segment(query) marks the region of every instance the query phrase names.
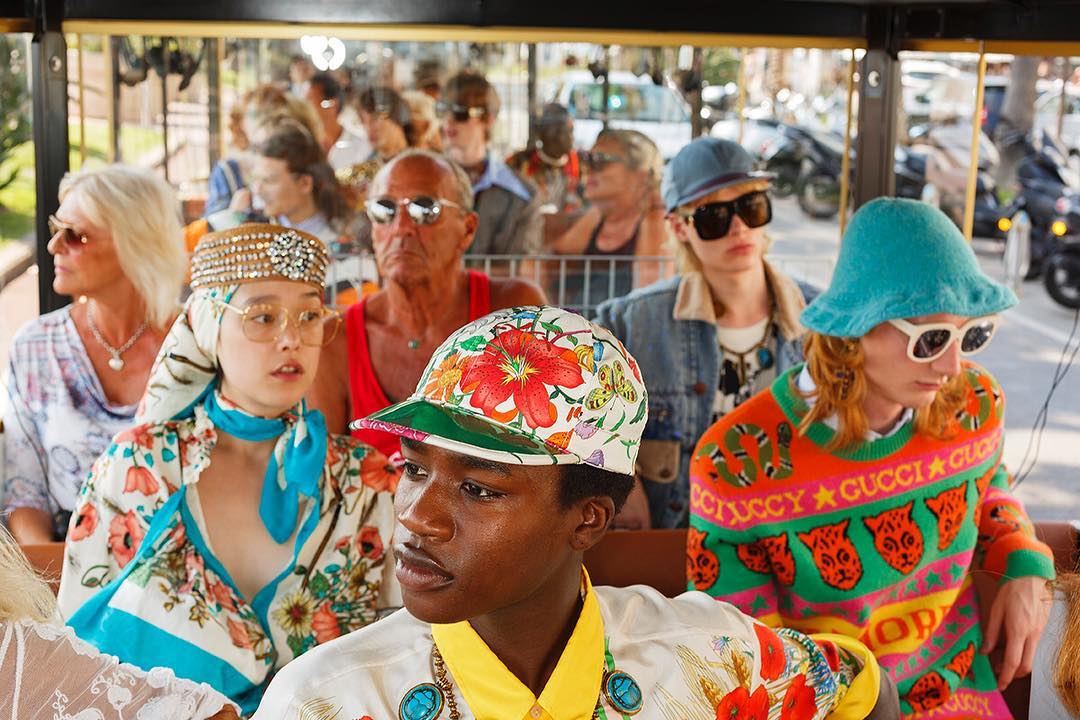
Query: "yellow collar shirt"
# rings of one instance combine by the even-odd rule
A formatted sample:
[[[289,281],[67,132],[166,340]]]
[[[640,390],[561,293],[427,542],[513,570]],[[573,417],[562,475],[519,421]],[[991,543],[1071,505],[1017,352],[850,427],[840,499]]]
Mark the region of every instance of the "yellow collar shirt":
[[[509,671],[467,621],[449,625],[431,625],[432,636],[461,695],[477,720],[587,720],[592,717],[600,691],[605,650],[603,622],[594,590],[585,575],[583,579],[584,598],[581,614],[562,654],[539,698]]]
[[[768,717],[789,720],[854,720],[864,718],[876,703],[880,677],[874,656],[859,642],[844,636],[807,636],[791,630],[770,630],[730,605],[695,591],[671,599],[646,586],[593,588],[585,575],[583,608],[566,646],[539,699],[511,673],[467,622],[431,626],[402,610],[370,626],[310,650],[283,668],[271,683],[253,720],[451,720],[455,709],[460,720],[590,720],[595,710],[600,719],[669,720],[713,720],[718,717]],[[435,661],[435,644],[445,664],[440,669]]]

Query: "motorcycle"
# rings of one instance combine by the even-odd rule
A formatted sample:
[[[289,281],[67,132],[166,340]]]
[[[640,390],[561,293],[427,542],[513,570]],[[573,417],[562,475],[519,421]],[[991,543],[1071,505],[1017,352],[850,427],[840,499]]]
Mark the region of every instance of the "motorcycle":
[[[764,144],[760,154],[766,170],[776,175],[771,189],[776,197],[787,197],[796,193],[800,207],[811,217],[826,219],[835,215],[839,208],[839,180],[842,164],[843,140],[829,133],[780,122],[777,127],[779,133]]]
[[[1035,143],[1029,139],[1026,144],[1027,154],[1017,167],[1017,179],[1020,185],[1018,194],[1007,210],[1007,216],[1012,217],[1023,209],[1031,219],[1030,247],[1027,254],[1030,260],[1024,279],[1029,280],[1037,278],[1043,274],[1044,261],[1062,242],[1053,230],[1061,228],[1056,222],[1064,222],[1067,229],[1080,228],[1080,223],[1071,222],[1068,217],[1074,202],[1072,190],[1078,186],[1073,171],[1069,168],[1065,154],[1053,139],[1044,131]]]
[[[1046,241],[1047,248],[1042,263],[1042,279],[1047,292],[1054,301],[1069,309],[1080,309],[1080,192],[1069,190],[1054,202],[1057,214],[1050,224]]]
[[[919,197],[938,205],[960,227],[963,223],[968,180],[971,136],[970,125],[958,124],[913,128],[910,135],[914,144],[909,152],[916,150],[923,156],[925,184]],[[985,133],[981,133],[975,198],[973,235],[1003,240],[1006,232],[1002,228],[1002,218],[1012,217],[998,201],[996,184],[991,174],[999,161],[998,152]]]

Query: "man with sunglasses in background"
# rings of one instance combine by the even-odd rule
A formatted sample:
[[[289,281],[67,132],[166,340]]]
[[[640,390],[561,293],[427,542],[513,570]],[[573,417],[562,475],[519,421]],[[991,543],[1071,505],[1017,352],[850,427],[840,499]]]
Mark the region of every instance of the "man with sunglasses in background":
[[[543,224],[540,212],[541,198],[534,184],[508,167],[503,160],[490,149],[491,135],[500,104],[496,90],[483,76],[466,70],[452,77],[444,87],[442,107],[446,154],[465,169],[472,183],[478,224],[469,252],[473,255],[530,255],[539,252],[542,242]]]
[[[904,718],[1012,717],[999,690],[1029,672],[1049,613],[1054,564],[1050,548],[1038,539],[1023,506],[1010,492],[1011,478],[1003,463],[1005,394],[989,372],[966,359],[991,342],[999,314],[1018,302],[1012,291],[985,275],[964,236],[941,210],[913,200],[878,198],[860,207],[845,231],[830,286],[803,311],[805,365],[793,367],[764,391],[722,418],[701,437],[690,466],[691,508],[687,564],[691,586],[737,606],[771,626],[840,633],[865,640],[898,687]]]
[[[452,160],[426,150],[408,150],[394,157],[370,182],[366,207],[372,226],[372,244],[383,286],[345,311],[345,329],[323,352],[310,402],[323,411],[330,432],[344,432],[349,418],[366,416],[405,398],[412,392],[432,351],[457,327],[501,308],[542,303],[545,296],[536,286],[524,280],[489,278],[481,272],[464,269],[463,257],[477,230],[478,220],[469,178]],[[352,433],[396,461],[401,447],[397,437],[368,428]]]
[[[616,522],[622,527],[686,527],[690,507],[689,466],[693,447],[709,425],[759,391],[768,388],[777,375],[802,360],[798,315],[815,293],[809,286],[796,282],[768,264],[764,257],[770,243],[765,230],[772,217],[768,174],[756,172],[750,155],[737,143],[714,138],[698,138],[682,149],[666,167],[661,190],[680,274],[599,306],[596,322],[610,328],[639,359],[650,389],[650,422],[645,432],[637,470],[641,484]]]

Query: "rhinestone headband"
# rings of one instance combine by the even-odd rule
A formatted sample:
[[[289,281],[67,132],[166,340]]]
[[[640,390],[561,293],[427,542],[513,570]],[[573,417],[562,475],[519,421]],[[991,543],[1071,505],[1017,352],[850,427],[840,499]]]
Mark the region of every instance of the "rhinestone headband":
[[[198,244],[192,256],[190,285],[193,289],[213,285],[226,285],[274,279],[282,279],[307,283],[323,288],[329,259],[325,245],[317,238],[305,232],[268,224],[246,224],[233,229],[207,234]]]

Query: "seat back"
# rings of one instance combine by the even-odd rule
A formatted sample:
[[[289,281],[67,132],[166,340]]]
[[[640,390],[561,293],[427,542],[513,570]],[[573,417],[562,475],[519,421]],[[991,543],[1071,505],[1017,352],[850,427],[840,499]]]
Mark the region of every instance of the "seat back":
[[[673,597],[686,591],[686,545],[687,531],[683,529],[671,530],[623,531],[608,532],[595,547],[586,552],[584,561],[594,585],[606,585],[621,587],[638,584],[650,585],[669,597]]]

